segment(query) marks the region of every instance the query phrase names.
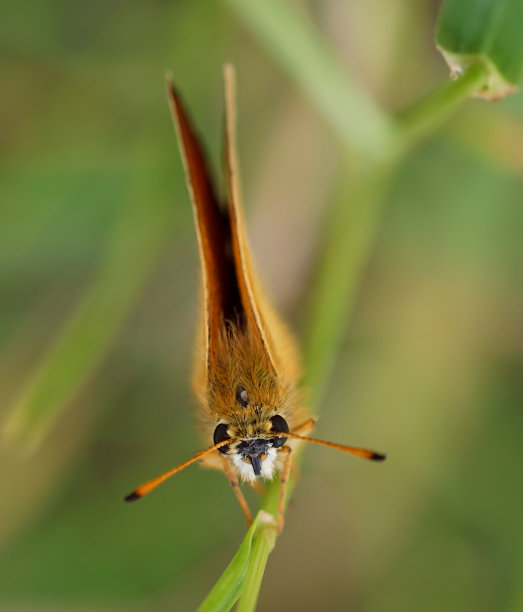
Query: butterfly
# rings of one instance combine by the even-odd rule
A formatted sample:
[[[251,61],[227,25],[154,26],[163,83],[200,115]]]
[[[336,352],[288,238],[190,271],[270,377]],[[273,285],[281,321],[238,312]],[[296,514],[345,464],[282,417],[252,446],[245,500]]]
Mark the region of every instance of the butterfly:
[[[225,166],[226,202],[221,202],[212,181],[203,149],[176,86],[168,79],[167,92],[193,208],[201,267],[202,291],[202,313],[197,336],[193,375],[193,386],[205,437],[212,445],[165,473],[141,485],[126,497],[124,501],[134,501],[144,496],[173,475],[195,462],[224,472],[232,486],[249,525],[251,521],[251,513],[240,487],[241,480],[258,489],[259,478],[270,480],[278,473],[281,483],[278,517],[279,528],[283,526],[285,491],[296,445],[304,441],[331,447],[366,459],[383,460],[385,455],[366,449],[352,447],[307,437],[315,425],[315,419],[308,415],[300,389],[301,368],[299,353],[293,336],[266,296],[255,272],[247,239],[241,198],[235,137],[235,72],[228,64],[224,69],[225,99],[224,158]]]

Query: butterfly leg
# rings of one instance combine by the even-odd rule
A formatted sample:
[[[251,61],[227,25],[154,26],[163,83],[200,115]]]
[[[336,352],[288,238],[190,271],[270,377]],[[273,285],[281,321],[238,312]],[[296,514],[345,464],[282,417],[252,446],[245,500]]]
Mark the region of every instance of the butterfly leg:
[[[316,425],[316,419],[311,418],[306,421],[294,429],[293,433],[300,435],[306,435],[310,433],[314,429]],[[297,462],[292,462],[292,471],[293,477],[296,481],[299,479],[300,473],[299,466]]]
[[[306,421],[297,427],[293,429],[291,433],[294,433],[298,435],[306,435],[314,429],[316,425],[316,419],[311,418]]]
[[[266,487],[258,480],[253,480],[255,481],[250,481],[249,484],[254,491],[261,496],[265,493]]]
[[[243,494],[240,488],[238,480],[225,457],[221,456],[224,471],[232,487],[238,501],[241,507],[248,525],[251,525],[252,521],[250,510]]]
[[[284,525],[284,516],[286,489],[291,469],[293,470],[293,476],[296,481],[299,477],[299,470],[296,462],[292,462],[292,449],[287,446],[282,446],[281,451],[287,453],[283,467],[280,474],[281,485],[280,492],[278,512],[278,527],[280,534]],[[294,429],[293,432],[299,435],[306,435],[312,431],[316,425],[316,421],[313,417],[306,421]]]
[[[284,515],[286,495],[287,486],[292,462],[292,449],[287,446],[283,446],[279,451],[287,453],[283,467],[280,473],[280,479],[281,483],[278,510],[278,530],[280,534],[284,525]]]

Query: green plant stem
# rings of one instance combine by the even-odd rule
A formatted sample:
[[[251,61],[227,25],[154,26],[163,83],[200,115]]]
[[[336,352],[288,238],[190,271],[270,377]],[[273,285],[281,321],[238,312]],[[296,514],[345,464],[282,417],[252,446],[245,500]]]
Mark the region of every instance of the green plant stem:
[[[484,87],[488,76],[487,69],[483,65],[477,64],[472,66],[460,77],[445,83],[433,91],[421,98],[396,117],[397,132],[396,147],[400,153],[411,147],[421,138],[431,133],[454,113],[461,105],[466,100]]]
[[[349,158],[346,164],[342,184],[330,213],[329,224],[324,241],[324,250],[318,269],[310,306],[305,347],[306,373],[306,385],[310,395],[311,406],[315,408],[319,404],[333,368],[363,271],[370,255],[378,228],[383,199],[382,195],[385,182],[395,164],[399,162],[402,156],[424,136],[428,135],[453,114],[469,96],[483,87],[487,76],[486,71],[480,66],[473,66],[460,78],[447,83],[428,94],[415,103],[397,118],[397,139],[388,156],[380,161],[376,159],[356,160]]]
[[[313,292],[310,298],[306,329],[305,348],[305,383],[311,408],[316,411],[331,374],[339,348],[343,340],[351,310],[355,300],[359,284],[373,246],[381,212],[383,185],[389,169],[389,164],[376,164],[365,168],[353,161],[348,162],[332,208],[324,241],[324,250],[317,269]]]

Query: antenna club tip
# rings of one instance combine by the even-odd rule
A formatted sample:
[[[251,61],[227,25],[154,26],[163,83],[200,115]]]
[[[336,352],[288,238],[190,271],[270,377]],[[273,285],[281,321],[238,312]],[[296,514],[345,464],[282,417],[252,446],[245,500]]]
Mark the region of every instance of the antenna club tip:
[[[384,461],[387,457],[387,455],[385,454],[374,452],[373,453],[370,457],[371,460],[376,461]]]
[[[134,490],[131,494],[127,495],[124,499],[124,501],[128,503],[133,502],[137,500],[141,499],[142,496],[140,495],[135,491]]]

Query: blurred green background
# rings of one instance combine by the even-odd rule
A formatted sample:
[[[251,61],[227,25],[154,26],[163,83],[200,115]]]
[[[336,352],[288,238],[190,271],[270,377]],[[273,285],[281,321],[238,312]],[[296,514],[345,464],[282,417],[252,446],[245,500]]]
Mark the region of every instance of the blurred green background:
[[[69,3],[62,0],[6,1],[1,8],[0,189],[0,415],[4,432],[0,448],[0,610],[194,610],[234,553],[245,532],[244,519],[224,476],[194,466],[137,505],[124,505],[121,498],[142,481],[189,457],[203,445],[196,432],[189,379],[199,285],[197,252],[191,212],[164,90],[164,72],[171,70],[206,141],[215,169],[220,169],[223,62],[236,64],[239,88],[239,145],[249,232],[259,269],[275,300],[301,337],[325,220],[344,171],[342,144],[288,75],[227,3],[202,1]],[[307,451],[282,537],[269,562],[259,602],[259,610],[476,611],[523,610],[522,458],[520,270],[523,187],[523,96],[518,94],[500,103],[470,102],[447,125],[403,160],[388,184],[375,247],[344,334],[342,351],[321,409],[318,437],[387,451],[390,459],[383,465],[366,464],[316,446]],[[394,113],[449,76],[433,42],[437,2],[360,0],[336,3],[300,2],[344,65],[388,112]],[[40,399],[54,406],[55,415],[35,413],[20,426],[20,408],[35,388],[38,372],[51,373]],[[75,351],[62,348],[74,336]]]

